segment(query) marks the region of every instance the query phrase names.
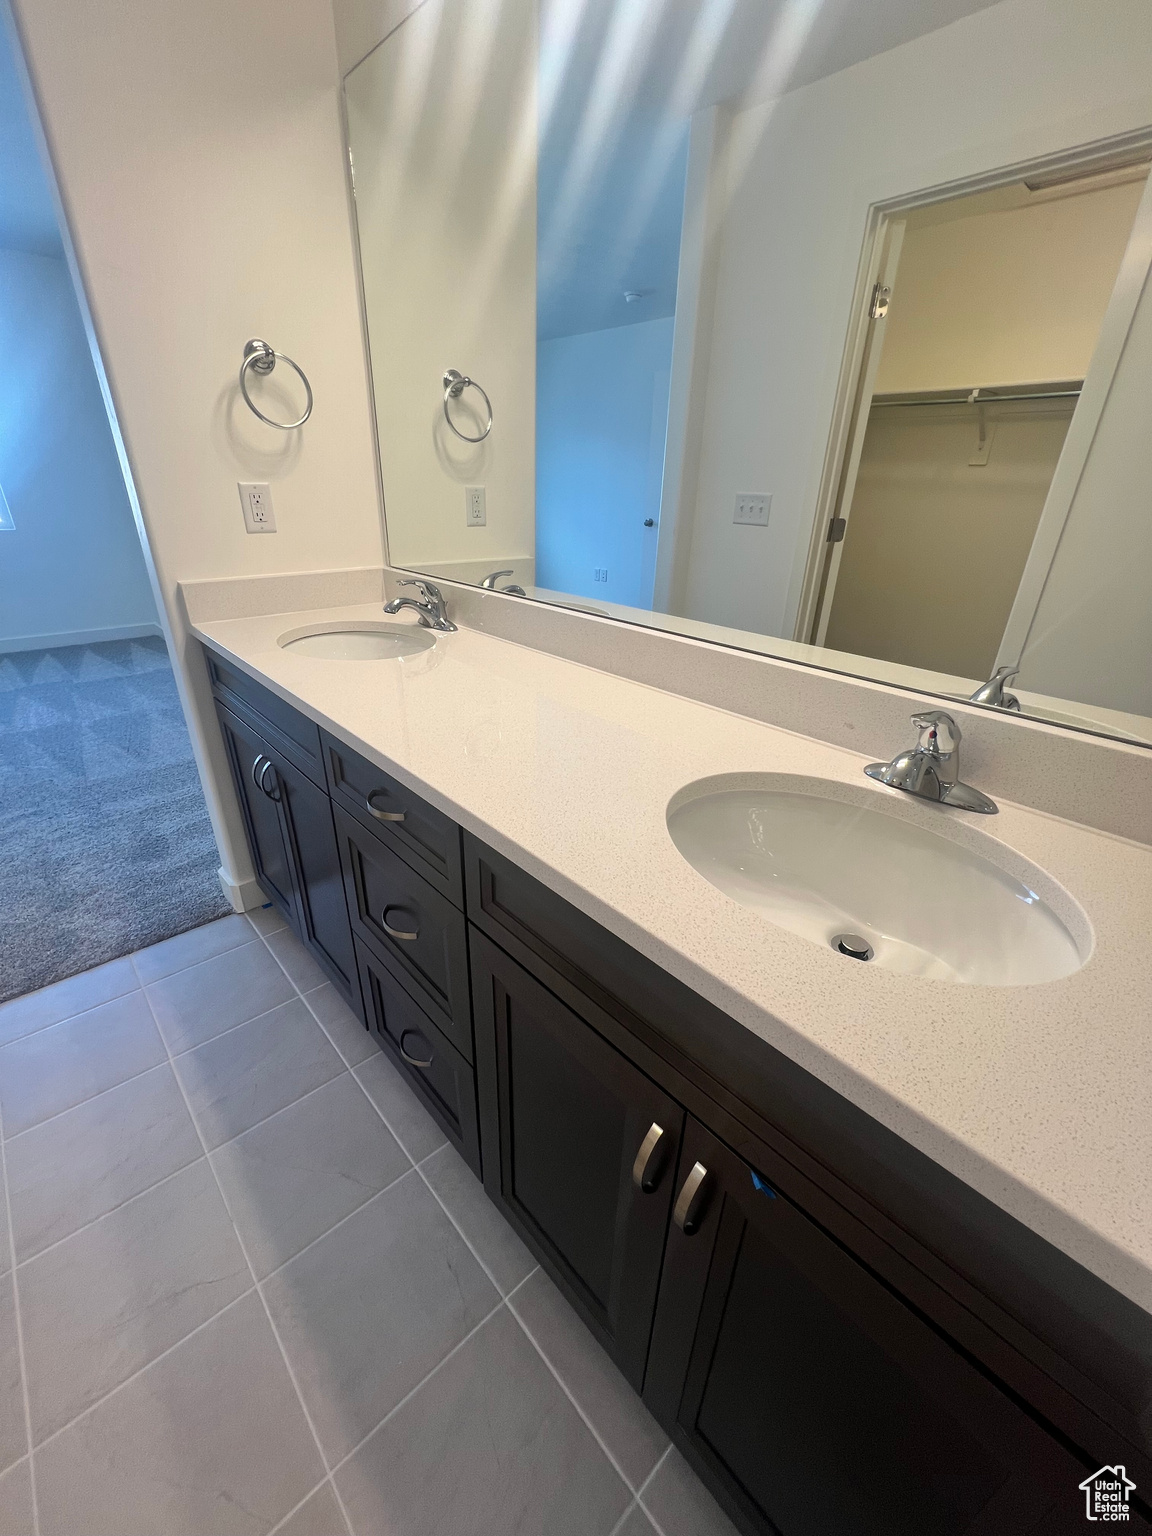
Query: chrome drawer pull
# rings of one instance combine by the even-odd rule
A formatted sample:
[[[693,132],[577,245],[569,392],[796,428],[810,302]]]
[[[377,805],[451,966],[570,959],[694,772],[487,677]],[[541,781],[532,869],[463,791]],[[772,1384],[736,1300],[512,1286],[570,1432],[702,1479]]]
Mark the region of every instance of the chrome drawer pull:
[[[372,804],[372,795],[380,793],[386,793],[386,791],[374,790],[365,798],[365,805],[370,814],[376,819],[383,822],[398,823],[404,822],[406,818],[406,811],[381,811]]]
[[[665,1134],[663,1128],[654,1121],[645,1136],[635,1159],[632,1171],[633,1184],[644,1193],[651,1193],[656,1189],[663,1171],[663,1159],[658,1156],[658,1150]]]
[[[426,1069],[431,1066],[434,1059],[434,1051],[424,1036],[415,1030],[407,1030],[401,1036],[399,1046],[400,1052],[404,1060],[412,1066],[422,1069]],[[426,1058],[414,1057],[405,1047],[405,1042],[410,1036],[415,1036],[417,1040],[421,1041],[429,1053]]]
[[[674,1206],[673,1219],[687,1237],[698,1231],[706,1199],[707,1184],[709,1179],[708,1171],[700,1162],[696,1162],[687,1177]]]
[[[384,908],[381,917],[381,922],[385,932],[392,938],[409,942],[417,941],[419,935],[419,929],[407,931],[392,927],[388,921],[388,914],[396,908],[389,906]]]
[[[250,774],[255,788],[260,789],[258,777],[258,769],[260,764],[267,761],[262,753],[256,755],[251,765]]]

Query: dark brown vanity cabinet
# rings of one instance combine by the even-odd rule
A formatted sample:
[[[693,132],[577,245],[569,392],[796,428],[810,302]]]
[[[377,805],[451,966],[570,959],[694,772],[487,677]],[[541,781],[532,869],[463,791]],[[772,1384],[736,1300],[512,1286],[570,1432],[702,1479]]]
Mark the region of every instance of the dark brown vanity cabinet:
[[[216,708],[247,830],[257,879],[294,931],[358,1014],[363,1010],[329,796],[274,745],[251,712],[226,708],[217,698]]]
[[[677,1202],[669,1231],[644,1396],[656,1416],[676,1429],[678,1439],[743,1526],[795,1536],[926,1536],[1022,1536],[1080,1528],[1077,1486],[1085,1470],[1004,1394],[786,1194],[797,1175],[765,1152],[757,1171],[690,1118],[676,1174]]]
[[[684,1114],[683,1109],[625,1057],[486,938],[474,930],[472,943],[478,1070],[483,1120],[485,1187],[572,1298],[637,1391],[642,1385]]]

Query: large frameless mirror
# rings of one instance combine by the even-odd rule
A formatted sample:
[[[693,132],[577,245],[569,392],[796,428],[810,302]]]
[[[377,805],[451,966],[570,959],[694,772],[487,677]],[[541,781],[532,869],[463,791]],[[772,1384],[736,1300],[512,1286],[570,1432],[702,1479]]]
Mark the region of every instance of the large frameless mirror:
[[[1152,192],[1152,27],[1144,0],[629,0],[423,0],[346,76],[346,110],[392,565],[634,622],[1152,745]]]

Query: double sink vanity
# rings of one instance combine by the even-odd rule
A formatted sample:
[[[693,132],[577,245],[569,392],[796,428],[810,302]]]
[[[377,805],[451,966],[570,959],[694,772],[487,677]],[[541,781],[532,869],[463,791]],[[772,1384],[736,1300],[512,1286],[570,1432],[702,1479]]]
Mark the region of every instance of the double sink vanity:
[[[1147,849],[1007,802],[981,817],[868,781],[860,755],[466,628],[446,633],[382,616],[376,605],[194,620],[259,884],[418,1093],[503,1212],[743,1532],[1045,1534],[1083,1528],[1082,1479],[1118,1463],[1137,1484],[1128,1524],[1144,1529],[1152,1483],[1152,1161],[1141,968],[1151,863]]]

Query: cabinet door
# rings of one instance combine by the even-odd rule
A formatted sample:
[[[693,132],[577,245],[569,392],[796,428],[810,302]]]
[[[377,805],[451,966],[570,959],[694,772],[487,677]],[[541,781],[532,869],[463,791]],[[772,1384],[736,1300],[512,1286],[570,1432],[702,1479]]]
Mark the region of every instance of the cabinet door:
[[[274,752],[269,754],[273,765],[263,776],[266,785],[280,796],[280,806],[295,857],[295,878],[299,936],[358,1014],[362,1012],[359,982],[330,799],[297,768]]]
[[[603,1038],[479,932],[470,933],[476,1015],[476,1049],[486,1189],[564,1289],[638,1391],[643,1379],[684,1111]]]
[[[256,876],[262,888],[294,928],[299,926],[295,899],[291,852],[271,781],[274,770],[270,762],[264,740],[244,722],[217,703],[216,708],[246,826]]]
[[[745,1530],[795,1536],[1023,1536],[1081,1528],[1084,1469],[967,1360],[786,1196],[786,1166],[755,1172],[690,1118],[681,1158],[644,1398]]]

